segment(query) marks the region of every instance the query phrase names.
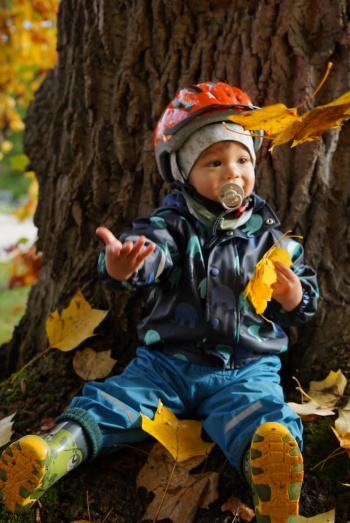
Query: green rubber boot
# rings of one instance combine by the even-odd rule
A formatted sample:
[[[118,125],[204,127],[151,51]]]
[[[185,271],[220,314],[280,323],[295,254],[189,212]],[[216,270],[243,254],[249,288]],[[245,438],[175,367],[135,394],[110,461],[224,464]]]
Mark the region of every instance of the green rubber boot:
[[[244,472],[252,490],[257,523],[294,523],[298,522],[299,506],[299,500],[303,478],[303,459],[299,448],[295,439],[286,427],[279,423],[269,422],[259,426],[252,438],[251,446],[244,459]]]
[[[45,492],[51,486],[62,477],[82,463],[88,456],[88,444],[81,425],[68,421],[58,425],[54,431],[43,438],[35,435],[25,436],[10,445],[5,449],[0,457],[0,499],[9,510],[17,514],[22,514],[28,511],[32,506]]]

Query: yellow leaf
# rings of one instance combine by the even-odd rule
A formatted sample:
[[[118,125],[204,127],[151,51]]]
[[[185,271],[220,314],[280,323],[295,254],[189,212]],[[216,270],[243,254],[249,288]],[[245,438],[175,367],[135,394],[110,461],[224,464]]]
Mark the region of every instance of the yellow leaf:
[[[286,249],[279,247],[274,247],[268,255],[268,259],[272,261],[273,262],[279,262],[287,266],[291,266],[292,264],[291,258],[289,253]]]
[[[286,233],[265,253],[263,257],[256,265],[254,273],[247,285],[244,291],[244,297],[249,299],[253,306],[257,314],[262,314],[266,309],[268,301],[271,301],[273,290],[271,286],[277,281],[277,278],[274,263],[279,262],[287,266],[291,266],[292,262],[289,254],[287,250],[281,247],[277,247],[276,244],[286,237],[288,233]]]
[[[215,443],[206,443],[201,438],[202,422],[194,420],[178,420],[174,414],[162,404],[161,400],[159,400],[157,410],[155,414],[154,420],[149,419],[148,417],[141,413],[142,421],[142,429],[150,434],[158,440],[170,453],[176,462],[181,462],[195,456],[201,456],[209,454]]]
[[[298,116],[296,108],[288,109],[283,103],[278,103],[267,106],[263,108],[251,111],[247,111],[242,113],[233,115],[227,118],[235,123],[239,124],[246,130],[254,130],[259,129],[264,131],[268,137],[273,137],[284,131],[294,123],[301,120],[301,116]]]
[[[342,436],[349,440],[348,446],[350,450],[350,437],[349,439],[350,433],[350,401],[349,399],[346,405],[346,406],[339,410],[338,418],[335,422],[335,427],[338,433]]]
[[[331,428],[333,431],[339,442],[341,448],[343,448],[347,453],[350,458],[350,433],[342,434],[344,435],[339,434],[337,430],[333,427],[331,425]]]
[[[276,146],[292,141],[292,147],[307,141],[320,140],[322,135],[326,130],[333,129],[340,129],[340,123],[349,118],[350,112],[350,90],[335,100],[326,105],[317,107],[305,112],[301,117],[298,113],[298,108],[305,105],[319,91],[326,79],[333,64],[329,63],[326,74],[320,84],[315,91],[310,97],[297,107],[293,108],[287,108],[284,104],[278,103],[267,106],[263,108],[245,112],[235,115],[230,116],[229,119],[234,122],[241,125],[246,130],[252,131],[259,129],[265,132],[264,137],[271,140],[271,150]]]
[[[297,145],[306,141],[311,141],[316,139],[320,140],[324,131],[335,128],[340,130],[340,123],[349,118],[350,108],[350,91],[341,96],[341,97],[326,105],[314,108],[303,115],[299,124],[294,127],[294,131],[292,147]]]
[[[83,379],[87,381],[90,380],[102,379],[108,376],[116,363],[115,359],[111,358],[111,350],[97,352],[90,348],[85,348],[85,349],[76,353],[73,359],[73,367],[76,373]]]
[[[301,404],[296,403],[292,402],[288,402],[289,407],[301,417],[302,419],[308,416],[314,415],[319,416],[330,416],[335,415],[333,410],[316,402],[312,400]]]
[[[330,406],[334,406],[342,396],[344,392],[345,388],[347,384],[347,380],[341,371],[341,370],[336,371],[338,372],[330,371],[328,375],[324,380],[320,381],[311,381],[309,385],[309,390],[308,394],[314,400],[325,405]]]
[[[94,330],[107,315],[108,311],[93,309],[84,298],[79,289],[76,294],[72,299],[68,307],[60,312],[56,311],[51,313],[46,323],[46,330],[49,342],[51,348],[56,348],[63,351],[70,351],[76,347],[87,338],[95,335]]]
[[[335,521],[335,509],[333,509],[328,512],[317,515],[309,518],[305,517],[299,515],[297,519],[298,523],[334,523]]]

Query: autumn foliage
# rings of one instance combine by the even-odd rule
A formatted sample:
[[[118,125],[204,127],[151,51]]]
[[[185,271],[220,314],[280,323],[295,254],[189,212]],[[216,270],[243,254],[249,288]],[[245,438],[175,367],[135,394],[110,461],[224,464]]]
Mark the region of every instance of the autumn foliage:
[[[57,60],[56,45],[56,23],[58,0],[17,0],[12,2],[3,2],[0,11],[0,53],[1,57],[0,74],[0,129],[4,137],[11,131],[20,131],[25,127],[20,114],[28,105],[48,70],[54,66]]]

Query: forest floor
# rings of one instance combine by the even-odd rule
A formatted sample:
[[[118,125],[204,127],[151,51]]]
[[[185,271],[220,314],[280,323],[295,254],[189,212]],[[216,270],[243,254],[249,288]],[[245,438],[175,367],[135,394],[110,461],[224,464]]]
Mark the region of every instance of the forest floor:
[[[82,466],[59,481],[44,494],[39,503],[27,515],[17,516],[11,515],[0,503],[0,523],[7,523],[132,523],[143,522],[143,516],[154,495],[143,488],[137,489],[136,478],[154,443],[153,439],[134,448],[125,448],[107,458],[98,458],[93,462]],[[0,383],[0,418],[16,412],[14,427],[16,438],[29,433],[44,433],[50,430],[55,416],[59,414],[83,383],[73,372],[67,371],[67,355],[57,353],[52,359],[24,372],[19,378],[13,381],[9,380]],[[304,448],[305,476],[300,505],[301,516],[310,517],[336,509],[336,523],[348,523],[350,519],[350,488],[341,484],[349,482],[349,458],[345,451],[336,457],[325,460],[340,446],[330,427],[334,420],[320,418],[304,423]],[[199,509],[192,523],[239,523],[241,519],[230,512],[223,512],[220,507],[233,495],[252,508],[252,500],[248,486],[231,468],[218,448],[214,447],[206,463],[206,470],[219,472],[219,497],[206,509]],[[165,523],[171,520],[156,520]],[[326,460],[323,466],[317,464]],[[184,518],[180,523],[188,523]]]

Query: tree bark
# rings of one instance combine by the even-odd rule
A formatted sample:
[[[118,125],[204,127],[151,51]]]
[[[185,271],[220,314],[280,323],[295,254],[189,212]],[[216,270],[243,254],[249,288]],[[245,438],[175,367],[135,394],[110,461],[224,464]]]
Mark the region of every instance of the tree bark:
[[[209,0],[203,3],[192,0],[135,0],[131,3],[118,0],[61,0],[58,21],[58,63],[37,92],[26,119],[25,150],[38,177],[40,190],[35,222],[39,232],[38,248],[43,254],[43,267],[40,281],[31,289],[27,310],[12,339],[1,351],[7,357],[3,375],[13,372],[47,346],[45,323],[50,312],[65,307],[79,287],[93,307],[111,310],[93,343],[105,350],[111,348],[115,357],[123,361],[130,358],[136,345],[135,327],[143,308],[143,296],[111,292],[97,281],[96,262],[101,245],[95,236],[96,227],[103,224],[119,235],[137,215],[147,214],[159,203],[168,189],[157,172],[153,155],[153,128],[163,109],[180,87],[205,80],[224,81],[240,87],[250,95],[256,105],[263,106],[280,102],[292,108],[307,100],[321,81],[330,60],[334,64],[325,86],[299,112],[330,102],[349,89],[350,1],[280,0]],[[271,155],[267,139],[258,155],[256,190],[275,208],[285,230],[302,235],[307,262],[318,271],[321,298],[318,315],[313,322],[292,334],[292,365],[300,365],[299,371],[305,380],[338,366],[350,339],[349,306],[350,301],[349,256],[349,208],[350,186],[348,179],[350,126],[347,122],[342,129],[325,132],[322,139],[291,149],[289,144],[275,148]]]

